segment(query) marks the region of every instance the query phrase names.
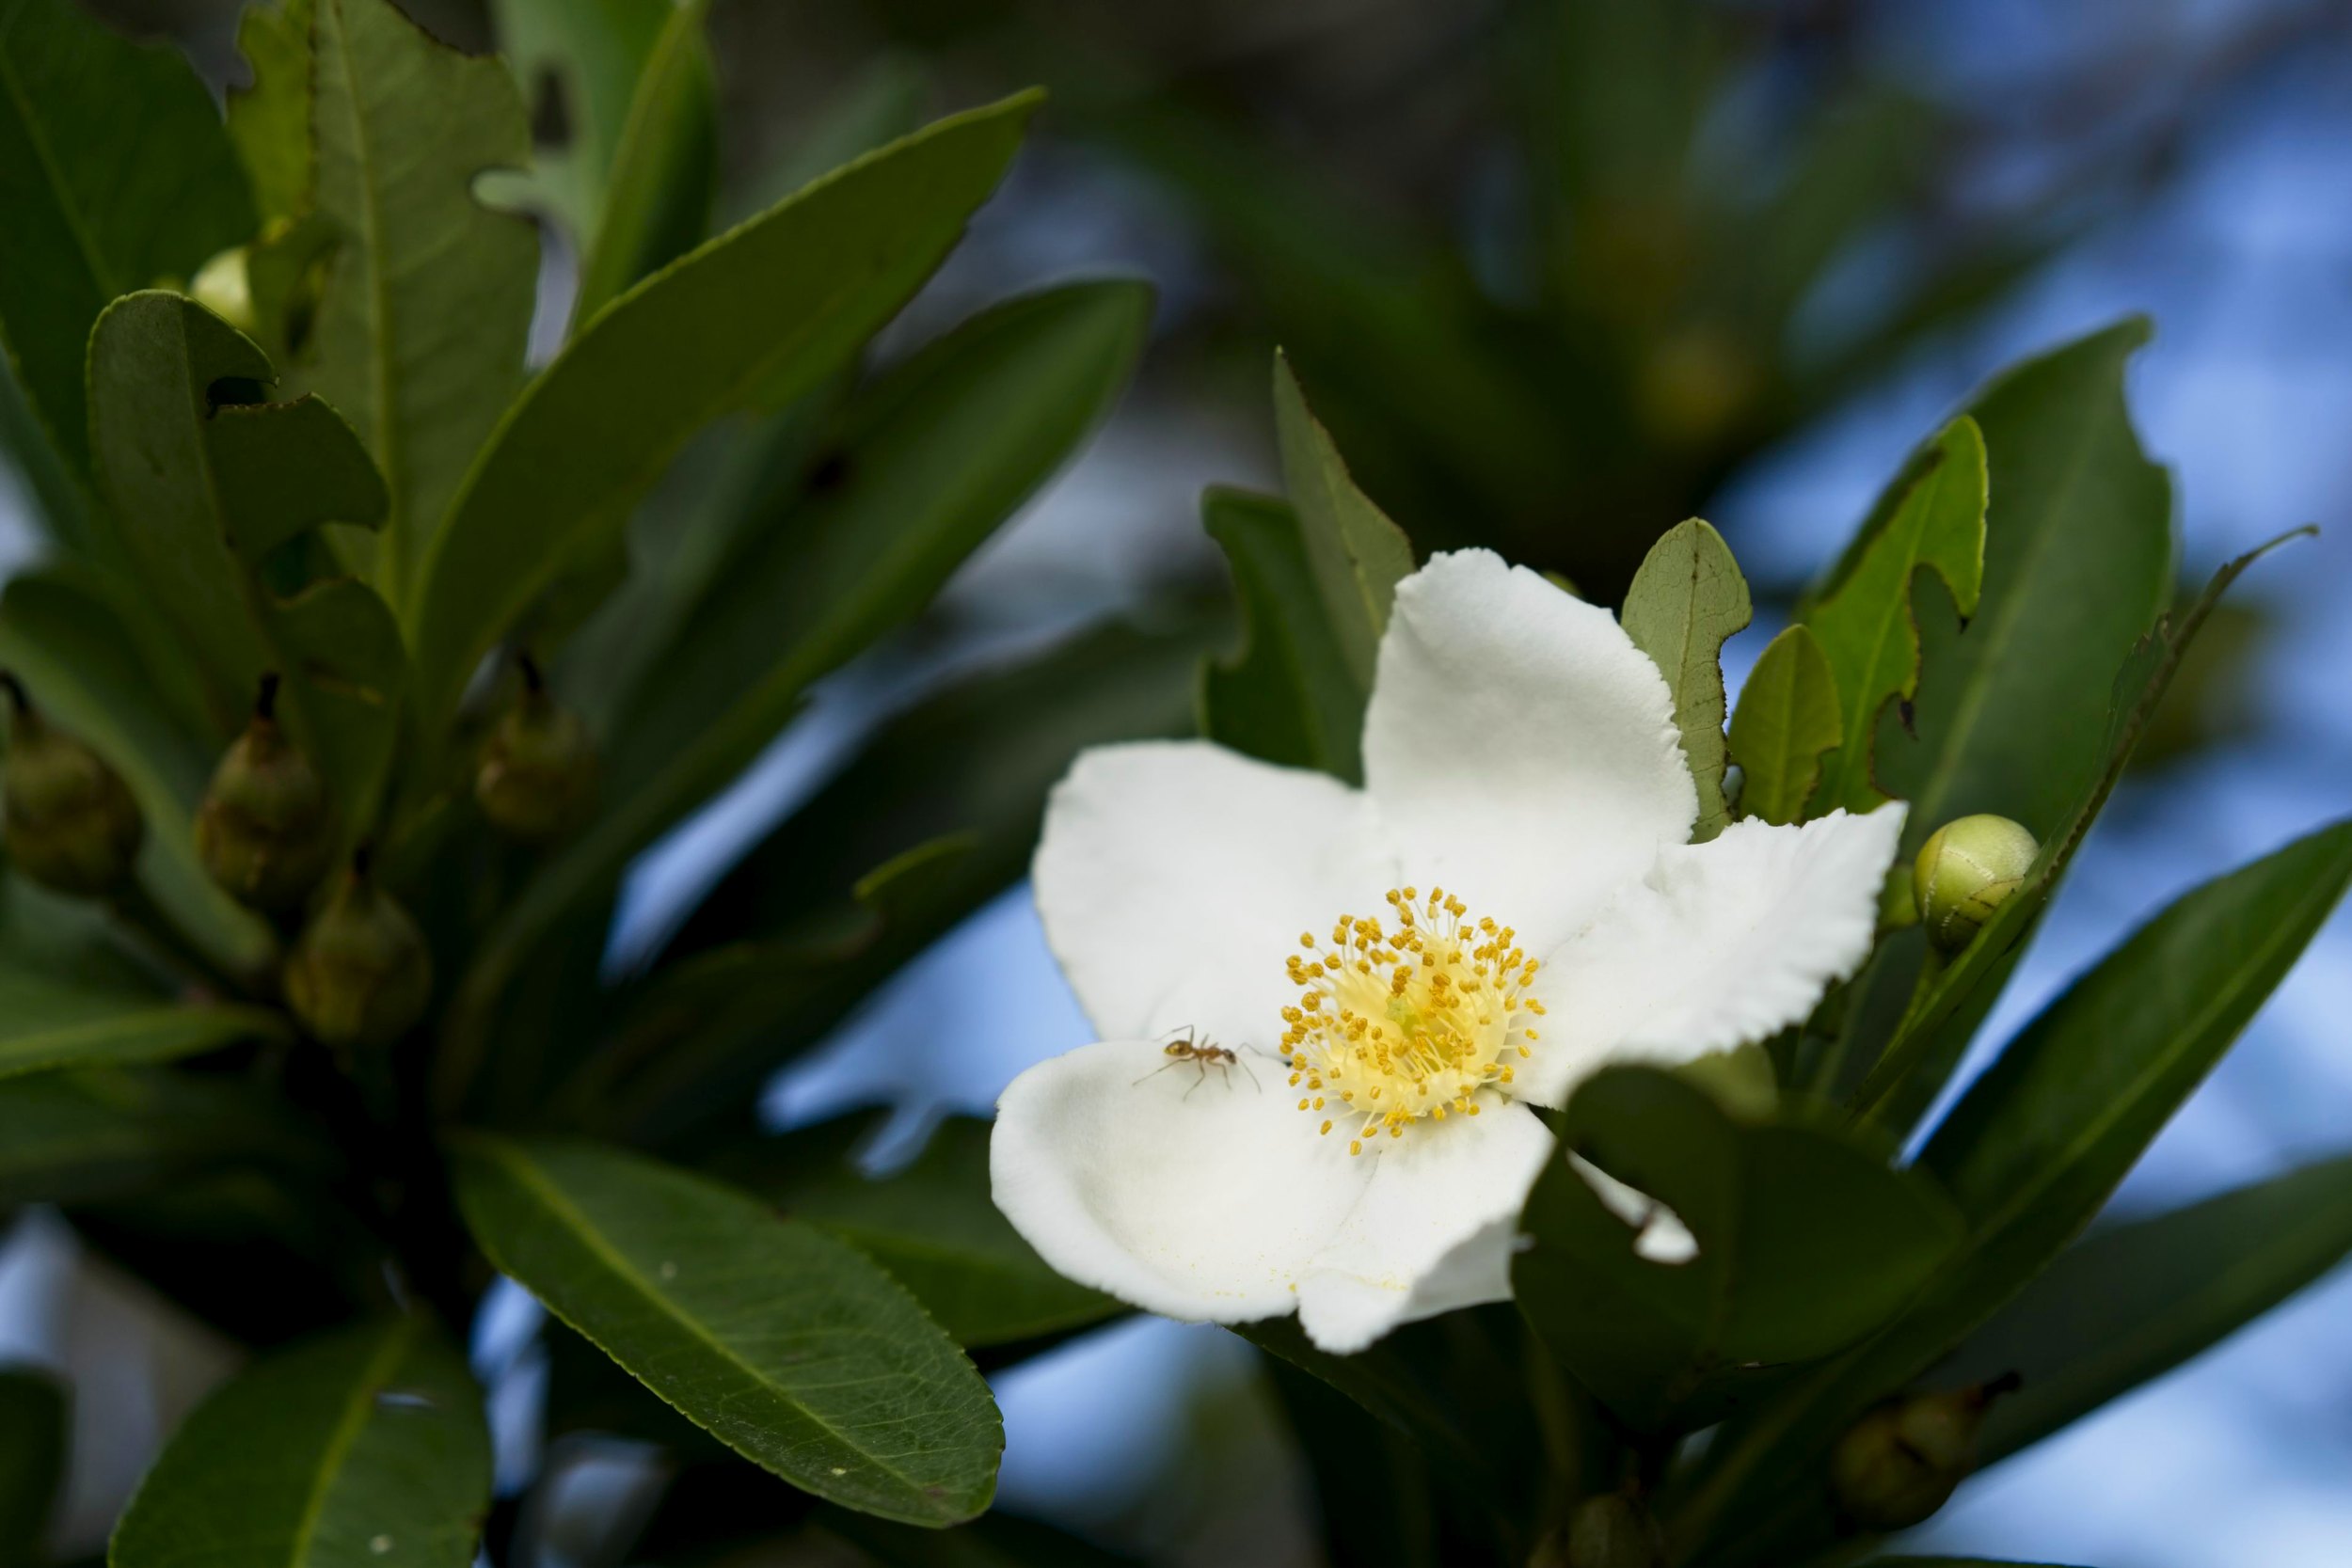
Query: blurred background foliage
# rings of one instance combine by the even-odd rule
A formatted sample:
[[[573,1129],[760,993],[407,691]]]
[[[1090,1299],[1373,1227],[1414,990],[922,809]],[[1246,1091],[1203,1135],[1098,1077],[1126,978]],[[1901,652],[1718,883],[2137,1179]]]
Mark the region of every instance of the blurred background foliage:
[[[2067,7],[1924,0],[1336,0],[1079,6],[1062,0],[715,0],[708,18],[721,93],[715,211],[738,217],[853,151],[951,108],[1040,81],[1054,96],[1014,180],[882,347],[898,356],[984,301],[1062,272],[1126,262],[1163,288],[1141,380],[1089,457],[976,560],[928,619],[845,672],[729,797],[638,863],[611,963],[671,943],[688,984],[734,985],[715,911],[756,908],[767,864],[825,865],[842,892],[887,848],[928,837],[937,794],[875,792],[914,756],[953,754],[957,728],[1036,712],[1013,675],[935,697],[944,679],[1077,631],[1063,657],[1097,677],[1070,734],[1181,716],[1198,646],[1221,635],[1222,566],[1197,526],[1200,485],[1271,475],[1264,356],[1281,343],[1363,485],[1426,550],[1486,542],[1613,603],[1655,536],[1687,515],[1717,521],[1758,590],[1759,625],[1726,654],[1734,684],[1904,449],[1993,364],[2138,307],[2166,333],[2134,383],[2151,445],[2184,479],[2185,580],[2264,535],[2337,511],[2352,486],[2336,431],[2352,410],[2352,7],[2320,0],[2105,0]],[[2341,1282],[2229,1355],[1997,1473],[1976,1506],[1939,1522],[1936,1544],[2113,1562],[2333,1563],[2352,1531],[2352,1338]],[[2331,537],[2251,579],[2202,641],[2125,792],[1988,1037],[2021,1019],[2120,922],[2335,809],[2352,748],[2340,611],[2346,540]],[[998,1379],[1010,1433],[1005,1502],[1156,1559],[1305,1561],[1302,1471],[1253,1354],[1231,1338],[1130,1324]],[[818,1066],[770,1094],[772,1117],[804,1123],[878,1098],[909,1108],[875,1158],[903,1158],[941,1111],[978,1111],[1017,1067],[1077,1038],[1015,891],[965,925],[918,916],[841,993],[903,968],[898,987],[859,1014],[791,998]],[[2352,950],[2339,921],[2277,1009],[2124,1195],[2173,1201],[2339,1147]],[[505,198],[550,212],[534,345],[543,358],[597,269],[567,244],[562,171],[604,122],[596,87],[529,56],[525,5],[417,0],[405,8],[453,43],[515,55],[547,181]],[[0,1271],[0,1333],[53,1360],[113,1356],[153,1333],[56,1229],[26,1227]],[[524,1351],[530,1312],[517,1304],[476,1346],[510,1448],[563,1365],[564,1345]],[[959,781],[997,828],[935,908],[960,914],[1020,874],[1028,775]],[[216,85],[237,81],[234,0],[101,0],[129,30],[171,33]],[[130,1391],[112,1445],[75,1483],[86,1511],[103,1508],[186,1392]],[[632,1507],[633,1451],[552,1455],[581,1475],[582,1509]],[[689,454],[664,494],[761,483]],[[657,1062],[663,996],[623,1029]],[[684,893],[717,884],[713,904],[672,939]],[[1071,742],[1056,731],[1026,753],[1047,777]],[[912,710],[875,749],[857,750],[883,717]]]

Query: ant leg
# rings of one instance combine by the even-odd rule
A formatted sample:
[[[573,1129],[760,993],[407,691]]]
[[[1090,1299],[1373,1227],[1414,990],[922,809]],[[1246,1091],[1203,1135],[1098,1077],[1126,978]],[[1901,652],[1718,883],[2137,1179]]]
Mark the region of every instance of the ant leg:
[[[1183,1063],[1186,1058],[1179,1057],[1167,1062],[1159,1068],[1148,1072],[1133,1082],[1132,1086],[1136,1086],[1154,1076]]]
[[[1199,1070],[1195,1085],[1186,1090],[1181,1100],[1188,1100],[1192,1093],[1196,1091],[1205,1080],[1207,1069],[1206,1064],[1196,1059],[1195,1064]]]
[[[1246,1062],[1241,1061],[1239,1057],[1234,1057],[1235,1065],[1240,1065],[1253,1085],[1253,1091],[1262,1093],[1262,1085],[1256,1078],[1254,1072]]]

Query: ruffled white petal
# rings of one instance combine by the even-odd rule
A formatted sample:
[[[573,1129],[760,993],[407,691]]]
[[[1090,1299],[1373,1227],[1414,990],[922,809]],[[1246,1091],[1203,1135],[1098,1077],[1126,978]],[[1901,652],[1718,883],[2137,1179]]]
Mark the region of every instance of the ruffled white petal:
[[[1399,585],[1392,618],[1382,641],[1363,737],[1368,790],[1395,837],[1406,877],[1422,885],[1436,883],[1518,930],[1531,951],[1540,952],[1589,920],[1608,898],[1646,871],[1661,846],[1685,844],[1696,814],[1696,793],[1678,742],[1666,682],[1609,613],[1482,549],[1439,555]]]
[[[1110,1039],[1142,1037],[1188,1026],[1231,1047],[1248,1041],[1271,1049],[1282,1029],[1279,1010],[1297,998],[1281,969],[1303,929],[1324,929],[1341,911],[1371,909],[1398,875],[1363,795],[1323,774],[1272,767],[1201,741],[1102,747],[1084,753],[1051,795],[1033,872],[1036,897],[1049,944],[1097,1030]]]
[[[1354,1163],[1371,1166],[1371,1180],[1335,1236],[1298,1283],[1297,1302],[1303,1327],[1315,1345],[1333,1354],[1351,1354],[1366,1347],[1399,1323],[1463,1306],[1509,1298],[1508,1264],[1516,1219],[1554,1140],[1532,1111],[1493,1094],[1481,1096],[1482,1115],[1415,1122],[1400,1139],[1381,1139]]]
[[[1319,1137],[1286,1089],[1279,1065],[1242,1054],[1257,1084],[1239,1066],[1200,1075],[1191,1063],[1158,1071],[1168,1059],[1155,1041],[1092,1044],[1026,1069],[1003,1093],[990,1144],[994,1202],[1041,1257],[1060,1274],[1149,1310],[1183,1320],[1239,1323],[1289,1313],[1298,1302],[1294,1290],[1343,1228],[1375,1175],[1376,1161],[1349,1157],[1344,1141]]]
[[[1808,1015],[1831,982],[1849,977],[1870,952],[1881,888],[1901,832],[1905,807],[1891,803],[1863,816],[1838,811],[1797,828],[1745,820],[1706,844],[1671,847],[1659,854],[1647,877],[1626,892],[1585,929],[1553,951],[1543,966],[1540,993],[1549,1009],[1533,1057],[1517,1071],[1518,1091],[1535,1103],[1559,1105],[1581,1078],[1610,1061],[1677,1062],[1764,1038]]]

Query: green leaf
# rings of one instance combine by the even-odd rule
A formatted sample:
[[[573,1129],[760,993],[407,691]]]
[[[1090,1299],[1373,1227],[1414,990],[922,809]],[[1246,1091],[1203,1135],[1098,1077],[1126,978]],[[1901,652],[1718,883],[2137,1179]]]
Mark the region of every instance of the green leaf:
[[[1821,1128],[1740,1121],[1692,1083],[1651,1068],[1611,1068],[1585,1081],[1571,1100],[1562,1130],[1562,1146],[1674,1211],[1696,1240],[1697,1256],[1677,1263],[1649,1261],[1634,1252],[1636,1229],[1609,1210],[1568,1159],[1554,1160],[1536,1182],[1522,1223],[1534,1243],[1513,1260],[1513,1290],[1521,1309],[1569,1370],[1630,1425],[1646,1430],[1692,1430],[1712,1420],[1776,1375],[1779,1365],[1820,1359],[1865,1337],[1900,1311],[1960,1240],[1959,1218],[1927,1180],[1889,1167],[1885,1157]]]
[[[111,299],[166,277],[187,277],[215,252],[246,240],[254,227],[252,201],[209,92],[175,49],[133,45],[67,0],[0,0],[0,214],[6,214],[8,261],[0,270],[0,332],[18,379],[71,469],[80,472],[87,463],[83,360],[92,325]]]
[[[0,1564],[8,1568],[30,1568],[44,1560],[42,1547],[66,1469],[70,1439],[68,1390],[54,1378],[42,1372],[22,1368],[0,1369]]]
[[[2173,599],[2171,495],[2168,476],[2140,451],[2122,392],[2125,361],[2149,338],[2146,323],[2133,320],[2020,366],[1996,380],[1971,405],[1989,463],[1992,502],[1986,516],[1982,606],[1963,635],[1938,616],[1923,624],[1923,657],[1932,675],[1922,685],[1912,721],[1918,743],[1895,743],[1882,725],[1878,776],[1892,793],[1912,802],[1904,852],[1956,816],[1989,812],[2010,816],[2046,839],[2102,769],[2113,673]]]
[[[753,396],[805,390],[848,359],[939,263],[1009,164],[1037,97],[1028,94],[945,120],[843,170],[747,225],[706,244],[602,312],[525,390],[472,468],[426,562],[407,620],[417,668],[419,727],[428,741],[441,733],[478,661],[580,547],[617,527],[691,435]]]
[[[2061,824],[2043,838],[2042,849],[2016,893],[2005,901],[1973,942],[1917,993],[1869,1074],[1854,1094],[1854,1103],[1865,1114],[1895,1125],[1907,1125],[1926,1109],[1994,994],[2153,720],[2187,651],[2231,585],[2263,556],[2282,544],[2315,531],[2306,528],[2282,535],[2222,565],[2176,625],[2169,613],[2139,641],[2114,678],[2102,745],[2103,763]]]
[[[264,562],[290,541],[328,522],[373,524],[385,517],[385,487],[349,427],[313,394],[287,403],[251,403],[249,388],[274,380],[272,365],[255,345],[202,307],[177,294],[148,291],[110,305],[92,336],[90,362],[93,450],[125,557],[183,630],[190,652],[207,667],[226,711],[238,712],[266,671],[279,672],[289,725],[317,764],[351,823],[364,825],[395,738],[396,705],[406,673],[395,624],[374,593],[351,578],[326,579],[281,599],[260,579]]]
[[[835,452],[842,478],[771,529],[716,586],[660,666],[660,678],[612,747],[605,790],[613,806],[532,881],[485,944],[468,994],[479,997],[503,984],[503,968],[567,907],[611,883],[629,857],[733,776],[786,724],[812,683],[917,610],[961,563],[1065,459],[1124,387],[1143,340],[1151,295],[1146,285],[1120,282],[1074,285],[997,306],[950,333],[863,394],[848,411]]]
[[[738,190],[729,194],[724,210],[728,226],[777,202],[833,170],[912,133],[922,123],[930,83],[919,57],[885,53],[871,60],[819,105],[812,119]]]
[[[1788,626],[1767,645],[1745,683],[1729,729],[1728,751],[1744,772],[1740,804],[1742,815],[1778,825],[1801,821],[1820,778],[1822,757],[1841,744],[1844,734],[1836,677],[1816,637],[1800,622]]]
[[[474,196],[474,181],[486,170],[525,166],[531,153],[525,115],[513,83],[499,60],[464,56],[431,38],[386,0],[313,0],[315,209],[340,225],[342,239],[329,261],[310,346],[309,382],[353,423],[382,472],[391,499],[375,578],[389,603],[404,608],[414,598],[416,576],[468,467],[519,388],[537,273],[536,232],[526,219],[487,210]]]
[[[1914,608],[1915,580],[1925,572],[1942,578],[1963,622],[1977,612],[1987,550],[1987,481],[1985,446],[1977,423],[1964,416],[1946,428],[1908,471],[1903,498],[1828,594],[1804,616],[1835,676],[1843,733],[1810,812],[1817,816],[1837,807],[1866,813],[1887,798],[1880,786],[1886,770],[1876,748],[1882,712],[1894,704],[1906,729],[1912,726],[1922,670],[1921,622]]]
[[[460,1148],[455,1181],[468,1224],[494,1263],[677,1409],[755,1463],[831,1502],[914,1524],[941,1527],[977,1516],[992,1497],[1003,1433],[992,1398],[972,1365],[897,1284],[853,1249],[739,1193],[631,1155],[586,1144],[477,1139]]]
[[[1359,687],[1369,693],[1380,635],[1386,627],[1397,583],[1413,570],[1412,548],[1404,532],[1357,488],[1328,434],[1313,418],[1288,361],[1277,352],[1274,381],[1276,421],[1285,485],[1302,524],[1310,564],[1346,663]]]
[[[1243,641],[1236,655],[1204,662],[1200,679],[1202,735],[1235,751],[1280,765],[1316,769],[1353,783],[1361,783],[1360,734],[1367,693],[1350,673],[1342,645],[1319,593],[1299,515],[1286,501],[1213,486],[1203,496],[1204,526],[1227,556],[1241,612]]]
[[[55,1068],[165,1061],[247,1038],[288,1038],[283,1015],[272,1009],[211,1003],[180,1004],[162,997],[64,984],[51,976],[9,963],[10,955],[0,955],[0,1078]]]
[[[269,928],[215,885],[196,857],[191,814],[215,759],[192,740],[161,704],[167,685],[138,656],[135,640],[107,599],[82,577],[43,573],[17,577],[0,596],[0,666],[13,670],[30,689],[35,701],[100,754],[122,776],[139,807],[147,828],[137,867],[139,881],[175,925],[218,963],[237,973],[252,973],[268,963],[276,948]]]
[[[36,1074],[0,1083],[0,1203],[79,1203],[145,1192],[228,1163],[267,1158],[315,1164],[322,1150],[277,1117],[270,1104],[241,1085],[213,1077],[154,1069],[92,1069]]]
[[[1726,763],[1725,696],[1719,658],[1724,642],[1750,624],[1753,614],[1748,587],[1733,556],[1714,528],[1694,517],[1667,531],[1649,550],[1629,587],[1619,616],[1626,634],[1656,663],[1671,689],[1681,743],[1698,790],[1699,809],[1692,842],[1712,840],[1730,820],[1722,784]]]
[[[236,43],[254,78],[250,84],[229,93],[227,121],[229,135],[246,173],[262,224],[293,219],[310,207],[313,176],[311,36],[315,0],[263,0],[246,7],[239,24]]]
[[[1935,1376],[1951,1386],[2018,1371],[2023,1386],[1992,1406],[1978,1445],[1980,1466],[2017,1451],[2193,1357],[2327,1274],[2352,1253],[2352,1159],[2339,1156],[2170,1212],[2098,1229],[2068,1250],[1966,1342]]]
[[[151,1468],[114,1532],[109,1568],[469,1568],[491,1492],[491,1449],[480,1395],[463,1357],[421,1318],[402,1318],[335,1332],[260,1361],[211,1397],[189,1417]]]
[[[1939,1289],[1940,1316],[1968,1326],[2043,1264],[2089,1221],[2155,1134],[2235,1039],[2352,882],[2352,822],[2321,831],[2185,895],[2074,984],[2011,1042],[1937,1129],[1918,1161],[1939,1177],[1970,1222],[1971,1236],[1955,1278]]]
[[[1012,1228],[992,1200],[988,1158],[990,1122],[957,1117],[939,1126],[920,1156],[903,1170],[877,1180],[837,1163],[810,1180],[775,1195],[789,1213],[821,1226],[885,1267],[958,1342],[969,1348],[1012,1343],[1078,1327],[1125,1311],[1115,1300],[1060,1277]]]
[[[614,297],[655,270],[701,243],[708,228],[716,176],[718,125],[714,69],[704,32],[707,0],[673,5],[642,71],[608,176],[600,220],[583,260],[572,321],[583,325]]]

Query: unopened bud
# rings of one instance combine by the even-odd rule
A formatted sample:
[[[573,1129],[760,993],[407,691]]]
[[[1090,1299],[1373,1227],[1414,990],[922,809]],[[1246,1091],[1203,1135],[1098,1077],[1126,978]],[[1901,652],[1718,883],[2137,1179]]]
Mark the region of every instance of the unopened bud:
[[[1934,1513],[1973,1469],[1977,1436],[1992,1401],[2018,1386],[2012,1374],[1967,1389],[1906,1396],[1885,1401],[1866,1413],[1841,1439],[1831,1456],[1831,1489],[1839,1511],[1855,1524],[1869,1530],[1894,1530],[1918,1524]]]
[[[521,840],[540,841],[557,837],[578,826],[594,807],[599,764],[593,738],[580,715],[552,698],[535,664],[526,657],[518,660],[524,689],[485,738],[475,781],[475,798],[485,816],[501,832]]]
[[[370,877],[364,853],[301,933],[286,961],[283,985],[289,1006],[311,1037],[332,1045],[373,1046],[389,1043],[406,1032],[422,1015],[430,998],[432,967],[424,938],[405,910]]]
[[[0,835],[14,864],[35,882],[60,893],[92,897],[113,892],[129,879],[143,835],[143,820],[130,791],[119,774],[82,741],[46,722],[15,677],[0,672],[9,710],[9,744],[0,776]]]
[[[1638,1498],[1622,1492],[1592,1496],[1579,1505],[1570,1522],[1565,1560],[1567,1568],[1664,1568],[1668,1560],[1665,1538],[1656,1519]]]
[[[1921,847],[1913,869],[1913,895],[1923,925],[1936,948],[1953,954],[1966,947],[2001,904],[2020,887],[2040,848],[2033,835],[2018,822],[1994,815],[1977,815],[1955,819],[1935,832]]]
[[[332,815],[323,777],[277,722],[274,708],[278,677],[265,674],[249,726],[226,752],[215,770],[195,821],[195,840],[199,856],[212,878],[239,901],[258,910],[277,911],[294,908],[327,872],[335,849]]]
[[[243,245],[220,251],[202,265],[189,286],[188,295],[243,332],[251,333],[256,329],[257,318],[250,284],[247,249]]]

